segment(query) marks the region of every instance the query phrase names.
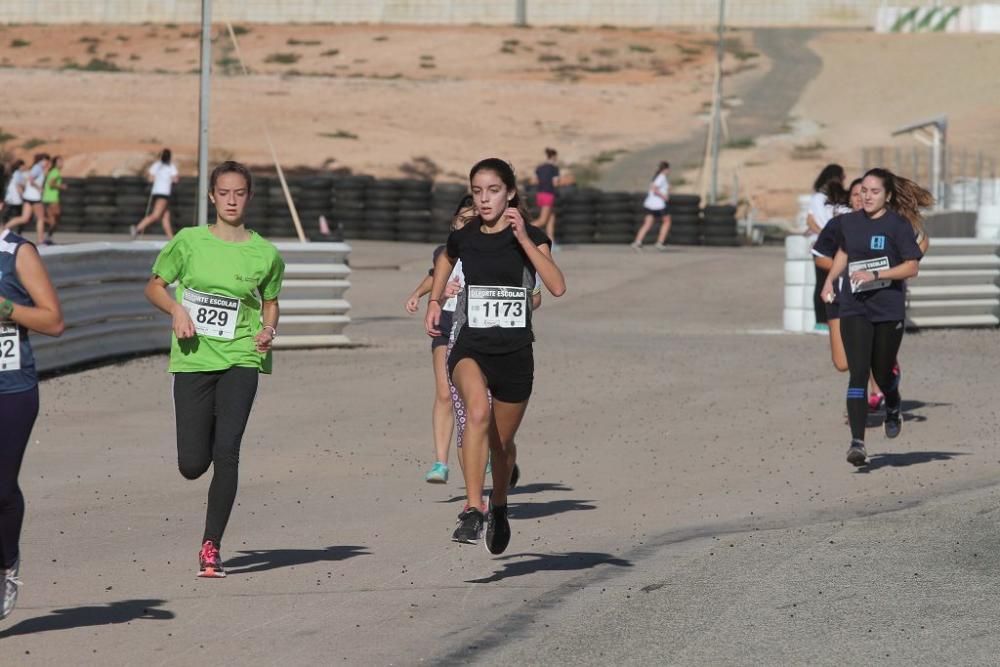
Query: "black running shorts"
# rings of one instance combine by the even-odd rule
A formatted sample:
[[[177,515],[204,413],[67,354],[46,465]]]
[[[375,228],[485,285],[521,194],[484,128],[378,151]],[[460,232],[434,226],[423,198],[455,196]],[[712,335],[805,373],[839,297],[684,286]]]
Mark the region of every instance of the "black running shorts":
[[[528,345],[512,352],[501,354],[487,354],[472,350],[463,344],[460,336],[448,360],[449,377],[453,374],[458,363],[463,359],[471,359],[475,361],[486,379],[487,386],[494,399],[507,403],[522,403],[530,398],[533,387],[534,364],[532,346]]]

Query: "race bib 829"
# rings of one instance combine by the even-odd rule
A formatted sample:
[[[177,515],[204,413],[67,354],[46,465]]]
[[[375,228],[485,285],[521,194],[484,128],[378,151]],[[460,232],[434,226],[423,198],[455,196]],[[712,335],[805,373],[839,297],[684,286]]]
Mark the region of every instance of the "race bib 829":
[[[235,339],[235,332],[240,306],[240,300],[236,298],[200,292],[192,289],[185,289],[183,293],[182,304],[193,320],[197,334],[230,340]]]

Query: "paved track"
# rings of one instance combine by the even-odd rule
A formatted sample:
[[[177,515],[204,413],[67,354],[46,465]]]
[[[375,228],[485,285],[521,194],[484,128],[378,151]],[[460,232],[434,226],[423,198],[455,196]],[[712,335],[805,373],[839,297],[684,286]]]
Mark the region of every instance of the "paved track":
[[[355,349],[282,353],[263,387],[244,443],[240,496],[223,547],[232,575],[222,582],[194,578],[208,479],[188,483],[177,473],[166,359],[154,356],[44,381],[42,412],[22,477],[28,501],[21,604],[0,627],[4,665],[375,664],[650,664],[800,664],[804,662],[985,663],[1000,649],[992,624],[997,456],[996,331],[936,332],[906,337],[902,354],[907,419],[902,437],[889,443],[873,428],[868,442],[876,464],[858,473],[843,461],[848,435],[841,404],[846,378],[832,373],[822,336],[770,334],[781,322],[781,249],[688,249],[636,256],[616,247],[570,249],[558,255],[570,282],[566,298],[547,298],[538,316],[536,395],[519,437],[522,486],[512,500],[514,539],[500,559],[448,540],[463,495],[460,478],[441,488],[422,482],[430,457],[429,414],[432,386],[427,339],[401,303],[428,265],[430,246],[368,243],[356,245],[352,291]]]

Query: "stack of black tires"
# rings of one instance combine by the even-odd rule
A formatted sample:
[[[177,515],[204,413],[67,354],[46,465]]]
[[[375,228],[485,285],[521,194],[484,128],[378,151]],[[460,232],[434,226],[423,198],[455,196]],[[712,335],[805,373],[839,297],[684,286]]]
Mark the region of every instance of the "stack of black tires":
[[[703,241],[705,246],[716,246],[733,247],[741,245],[741,241],[738,231],[736,217],[736,207],[727,205],[714,205],[705,207],[703,214]]]
[[[556,242],[568,244],[583,243],[593,243],[598,225],[600,221],[600,212],[597,205],[600,193],[588,189],[567,192],[556,199]]]
[[[364,238],[365,224],[365,200],[367,186],[375,180],[369,176],[355,176],[341,175],[333,179],[330,197],[332,208],[329,222],[332,227],[339,229],[345,239],[359,239]]]
[[[415,179],[393,179],[393,183],[400,196],[396,213],[396,235],[394,240],[406,242],[425,242],[436,240],[436,236],[432,239],[433,216],[431,212],[432,204],[432,181]]]
[[[62,211],[60,226],[60,231],[75,232],[84,231],[86,220],[84,208],[86,203],[85,184],[87,179],[77,178],[64,178],[63,182],[68,188],[60,194],[60,200]]]
[[[700,245],[702,236],[702,229],[700,213],[700,196],[691,194],[670,194],[669,212],[671,216],[671,230],[666,243],[674,245]]]
[[[447,239],[454,214],[461,201],[468,193],[467,185],[452,183],[440,183],[434,185],[431,197],[430,224],[430,232],[428,240],[435,243],[444,243]]]

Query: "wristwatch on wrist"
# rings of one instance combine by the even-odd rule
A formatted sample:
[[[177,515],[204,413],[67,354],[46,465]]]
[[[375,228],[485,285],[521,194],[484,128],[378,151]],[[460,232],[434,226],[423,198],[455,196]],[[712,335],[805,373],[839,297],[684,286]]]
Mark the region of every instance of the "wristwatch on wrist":
[[[873,271],[874,281],[878,281],[879,279],[879,275],[880,275],[878,270],[875,270]]]

